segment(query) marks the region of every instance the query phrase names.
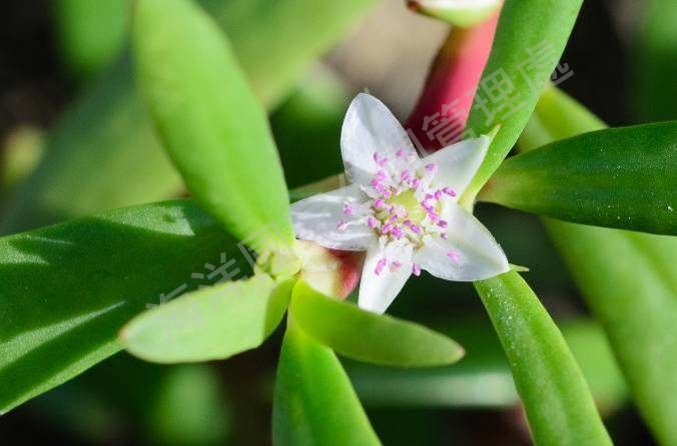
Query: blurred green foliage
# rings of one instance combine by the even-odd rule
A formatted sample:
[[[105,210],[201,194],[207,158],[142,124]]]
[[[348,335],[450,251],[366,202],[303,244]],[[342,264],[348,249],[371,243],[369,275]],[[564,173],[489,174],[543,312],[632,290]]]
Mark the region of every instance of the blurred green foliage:
[[[635,83],[634,98],[639,118],[646,121],[672,120],[677,118],[677,89],[675,85],[675,73],[677,73],[677,28],[675,24],[677,20],[677,3],[673,0],[649,0],[643,4],[642,19],[639,29],[633,39],[634,47],[634,62],[632,66],[634,71]]]
[[[127,34],[129,0],[108,0],[104,1],[78,0],[55,0],[53,4],[55,26],[63,60],[71,74],[82,80],[92,79],[99,74],[119,56],[124,46]]]

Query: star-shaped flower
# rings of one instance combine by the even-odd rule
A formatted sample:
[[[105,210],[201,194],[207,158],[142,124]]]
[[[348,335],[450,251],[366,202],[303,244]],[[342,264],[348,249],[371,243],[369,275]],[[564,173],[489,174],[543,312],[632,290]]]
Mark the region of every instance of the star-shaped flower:
[[[473,281],[489,278],[507,271],[509,267],[505,254],[488,230],[470,213],[461,207],[457,202],[481,164],[491,141],[487,136],[462,141],[424,158],[420,158],[405,130],[382,102],[368,94],[359,94],[350,105],[342,127],[341,150],[347,177],[351,184],[345,187],[296,202],[291,208],[297,238],[309,240],[330,249],[367,252],[363,268],[358,303],[364,309],[382,314],[398,294],[411,274],[418,276],[424,270],[439,278],[455,281]]]

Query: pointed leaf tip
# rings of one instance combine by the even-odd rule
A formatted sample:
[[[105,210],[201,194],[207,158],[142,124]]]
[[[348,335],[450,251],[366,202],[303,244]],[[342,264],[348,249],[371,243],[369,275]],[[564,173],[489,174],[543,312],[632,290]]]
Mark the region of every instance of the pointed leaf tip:
[[[131,354],[151,362],[168,363],[202,361],[222,359],[259,346],[274,330],[281,321],[289,301],[293,280],[275,281],[265,274],[259,274],[249,279],[225,283],[193,292],[141,314],[128,323],[121,331],[119,337],[120,341]]]
[[[294,239],[287,188],[265,111],[254,95],[225,35],[206,13],[192,0],[136,0],[134,11],[133,32],[134,54],[140,86],[164,147],[196,200],[232,233],[246,243],[251,240],[264,250],[277,251],[281,245],[291,245]],[[265,232],[266,236],[251,238]]]
[[[464,349],[453,340],[426,327],[410,322],[362,310],[352,303],[329,298],[319,293],[303,282],[299,282],[293,291],[292,316],[297,324],[307,333],[342,355],[358,360],[375,364],[404,367],[428,367],[452,364],[460,360],[464,355]]]

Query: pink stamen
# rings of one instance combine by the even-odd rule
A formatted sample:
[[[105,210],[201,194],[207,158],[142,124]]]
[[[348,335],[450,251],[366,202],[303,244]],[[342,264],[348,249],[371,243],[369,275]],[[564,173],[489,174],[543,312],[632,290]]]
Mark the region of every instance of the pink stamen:
[[[395,238],[399,239],[404,235],[403,231],[400,226],[394,226],[392,230],[392,234]]]
[[[437,172],[437,165],[433,163],[429,163],[431,164],[427,164],[425,167],[426,172],[433,174]]]
[[[412,225],[412,221],[407,219],[403,223],[404,226],[410,227]]]
[[[440,220],[437,222],[437,226],[441,228],[446,228],[448,226],[448,222],[444,220]]]
[[[343,209],[343,213],[347,216],[350,216],[354,215],[354,209],[352,204],[350,203],[344,203]]]
[[[347,225],[347,224],[344,220],[340,220],[337,225],[337,229],[341,231],[346,229]]]
[[[384,258],[383,258],[378,261],[374,271],[376,275],[380,275],[387,264],[387,260]]]
[[[420,186],[420,180],[418,178],[414,178],[411,183],[411,187],[415,190]]]
[[[382,228],[381,232],[384,234],[386,234],[390,232],[392,230],[393,226],[391,223],[386,223]]]
[[[390,263],[390,268],[391,272],[393,272],[400,268],[402,265],[402,263],[398,261],[395,260]]]
[[[404,149],[399,149],[396,153],[396,157],[399,159],[403,158],[405,156],[405,152]]]
[[[419,265],[415,264],[413,264],[412,267],[412,273],[413,275],[418,277],[421,273],[421,269]]]
[[[385,201],[383,199],[379,198],[374,201],[374,205],[373,203],[375,209],[381,209],[385,205]]]
[[[434,194],[434,198],[439,201],[442,197],[443,192],[441,190],[437,190]]]
[[[456,195],[456,191],[449,187],[445,187],[442,189],[444,193],[452,197],[456,197],[457,193]]]
[[[379,166],[382,167],[386,165],[388,161],[388,158],[384,156],[385,157],[381,157],[378,153],[374,153],[372,159],[373,157],[373,161]]]
[[[367,224],[371,229],[375,229],[378,225],[378,221],[373,217],[369,216],[367,220]]]
[[[411,231],[415,233],[415,234],[419,234],[422,232],[421,227],[415,224],[412,224],[410,227]]]
[[[458,262],[460,260],[460,256],[459,255],[456,251],[450,250],[447,253],[447,257],[454,262]]]

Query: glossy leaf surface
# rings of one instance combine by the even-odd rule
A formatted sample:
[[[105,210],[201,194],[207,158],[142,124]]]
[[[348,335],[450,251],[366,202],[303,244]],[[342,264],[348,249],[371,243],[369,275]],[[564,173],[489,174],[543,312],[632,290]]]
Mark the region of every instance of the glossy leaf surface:
[[[33,231],[0,238],[0,268],[3,284],[0,292],[0,382],[12,384],[0,386],[0,412],[4,412],[26,400],[61,383],[121,349],[116,335],[125,322],[151,305],[202,285],[210,285],[224,276],[205,267],[206,264],[221,266],[221,253],[228,251],[227,260],[236,260],[229,271],[239,268],[245,272],[241,256],[230,254],[237,251],[237,241],[224,232],[215,221],[190,201],[176,201],[119,210]],[[192,278],[192,273],[203,274],[202,278]]]
[[[545,146],[508,159],[503,163],[482,193],[480,199],[522,210],[578,223],[673,235],[677,235],[677,199],[677,122],[668,122],[597,131],[554,142]]]

